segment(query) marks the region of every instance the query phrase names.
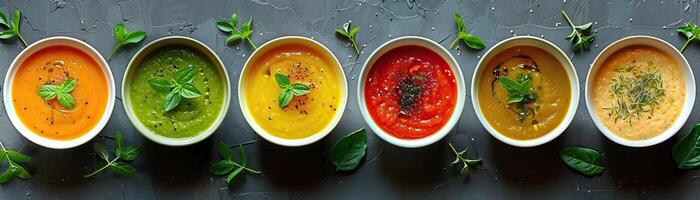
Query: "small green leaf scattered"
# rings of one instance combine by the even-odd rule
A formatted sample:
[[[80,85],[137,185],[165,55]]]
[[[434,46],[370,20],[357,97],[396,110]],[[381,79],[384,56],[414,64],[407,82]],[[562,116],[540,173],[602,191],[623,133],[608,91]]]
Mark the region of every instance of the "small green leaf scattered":
[[[695,125],[690,133],[684,137],[674,145],[672,152],[672,156],[674,160],[677,164],[677,167],[681,169],[691,169],[696,168],[700,166],[700,123]]]
[[[591,22],[581,25],[574,25],[570,18],[564,10],[562,10],[562,13],[565,18],[570,26],[572,27],[572,31],[570,35],[568,35],[565,39],[574,42],[573,48],[574,52],[582,49],[587,50],[590,48],[590,43],[594,40],[594,36],[590,33],[586,34],[584,33],[588,32],[592,25]]]
[[[255,49],[257,49],[256,45],[251,41],[250,36],[253,31],[252,26],[252,22],[253,18],[252,17],[245,23],[240,28],[237,28],[238,18],[237,14],[233,13],[229,21],[220,21],[216,22],[217,28],[222,31],[228,33],[232,34],[226,39],[226,43],[228,43],[243,39],[247,40],[250,45]]]
[[[458,31],[455,39],[450,47],[450,49],[456,48],[455,47],[457,43],[457,42],[461,40],[464,44],[473,49],[475,49],[479,50],[485,48],[485,45],[482,40],[478,37],[468,32],[465,24],[462,17],[458,14],[454,12],[454,16]]]
[[[602,173],[604,169],[602,165],[602,155],[596,150],[588,148],[582,147],[565,147],[560,152],[560,156],[565,163],[570,167],[575,170],[585,175],[590,176],[598,175]]]
[[[115,156],[112,160],[110,154],[106,149],[106,148],[103,144],[99,143],[94,143],[94,148],[95,152],[100,158],[106,162],[104,166],[91,173],[83,176],[86,178],[91,177],[108,168],[114,173],[123,176],[132,176],[137,174],[136,170],[132,166],[127,163],[133,161],[138,155],[140,151],[138,146],[136,145],[123,146],[123,137],[120,131],[115,132],[115,148],[114,152]]]
[[[76,106],[74,99],[70,94],[75,88],[77,83],[77,79],[68,79],[63,81],[60,85],[54,85],[50,83],[44,85],[37,90],[37,95],[39,95],[43,100],[47,101],[56,98],[61,106],[68,108],[72,108]]]
[[[281,108],[285,108],[291,101],[294,96],[301,96],[307,94],[310,90],[310,86],[300,83],[291,83],[286,75],[279,73],[275,73],[275,79],[277,84],[282,90],[278,98],[278,104]]]
[[[361,54],[360,53],[359,49],[356,42],[356,35],[358,31],[359,33],[360,27],[358,26],[353,27],[351,22],[348,22],[343,24],[343,28],[341,29],[336,29],[336,33],[337,33],[345,37],[351,41],[353,46],[356,51],[357,55]]]
[[[245,170],[251,173],[256,174],[261,174],[261,171],[251,169],[247,167],[247,157],[244,150],[243,146],[239,144],[239,157],[238,162],[232,160],[232,152],[228,145],[220,141],[217,146],[220,156],[223,159],[214,163],[210,168],[210,172],[215,175],[227,175],[226,178],[227,183],[230,183],[236,175],[237,176],[241,171]]]
[[[0,163],[6,160],[7,164],[7,168],[0,176],[0,184],[6,183],[10,181],[15,177],[22,179],[28,179],[32,176],[20,165],[31,161],[31,157],[28,156],[16,151],[6,149],[4,145],[0,141]]]
[[[0,31],[0,39],[8,39],[16,36],[22,41],[25,46],[29,46],[21,34],[20,32],[21,16],[21,12],[17,9],[13,14],[11,20],[8,20],[7,16],[2,12],[0,12],[0,25],[6,29],[4,31]]]
[[[365,156],[367,147],[367,136],[366,132],[364,128],[362,128],[341,138],[333,145],[331,149],[330,156],[331,161],[335,166],[337,171],[349,171],[355,169],[359,164],[362,158]]]
[[[465,148],[465,149],[461,151],[457,151],[454,146],[450,143],[448,143],[449,146],[455,155],[455,160],[449,164],[450,168],[460,163],[461,162],[462,163],[462,167],[459,172],[460,176],[464,176],[468,173],[470,164],[471,165],[475,165],[480,163],[482,159],[469,159],[464,155],[468,150],[468,148]]]
[[[682,47],[680,51],[683,52],[686,48],[688,44],[696,40],[700,39],[698,35],[700,34],[700,29],[697,25],[690,23],[686,23],[685,25],[678,28],[677,31],[682,34],[687,38],[687,40]]]
[[[112,50],[107,60],[111,60],[111,58],[118,49],[123,46],[129,44],[134,44],[142,41],[146,36],[146,32],[142,31],[128,32],[128,31],[122,23],[116,25],[114,31],[114,35],[116,39],[115,47]]]
[[[188,67],[180,69],[174,72],[173,76],[170,80],[160,77],[154,77],[147,80],[147,82],[152,89],[160,93],[167,93],[164,99],[163,106],[166,113],[178,106],[182,98],[191,99],[200,97],[201,93],[192,82],[197,73],[198,73],[195,65],[189,65]]]
[[[537,99],[537,94],[532,88],[532,76],[529,74],[520,74],[516,80],[511,79],[507,77],[503,76],[497,79],[500,84],[508,93],[507,100],[508,104],[515,104],[517,109],[519,109],[518,116],[518,121],[522,123],[525,119],[529,115],[531,111],[526,107],[526,104],[533,102]]]

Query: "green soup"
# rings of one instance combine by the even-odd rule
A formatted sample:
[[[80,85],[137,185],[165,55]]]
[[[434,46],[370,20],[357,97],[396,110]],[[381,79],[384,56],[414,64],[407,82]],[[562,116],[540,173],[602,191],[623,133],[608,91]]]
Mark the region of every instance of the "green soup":
[[[221,111],[225,94],[224,77],[209,59],[198,51],[189,47],[179,46],[166,46],[152,52],[144,58],[135,70],[129,86],[131,105],[139,121],[150,130],[162,136],[173,138],[183,138],[195,136],[203,132],[213,124]],[[193,83],[201,93],[200,97],[190,99],[182,98],[181,102],[175,109],[165,112],[163,104],[166,94],[157,92],[148,85],[147,80],[157,76],[170,80],[173,76],[174,72],[190,65],[194,65],[199,72],[194,78]]]

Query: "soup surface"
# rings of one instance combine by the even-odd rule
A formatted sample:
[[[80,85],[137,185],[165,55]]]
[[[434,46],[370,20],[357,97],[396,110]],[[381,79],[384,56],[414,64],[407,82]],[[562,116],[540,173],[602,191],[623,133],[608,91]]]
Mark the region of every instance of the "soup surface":
[[[398,138],[407,139],[413,139],[422,138],[434,134],[446,124],[453,114],[456,105],[457,95],[457,84],[452,70],[445,60],[436,53],[424,47],[409,45],[393,49],[379,57],[368,73],[364,96],[370,116],[382,130]]]
[[[569,79],[565,70],[555,57],[540,48],[528,46],[514,46],[500,53],[492,58],[480,76],[478,90],[478,98],[481,111],[488,122],[496,131],[510,138],[518,140],[527,140],[540,137],[550,132],[560,124],[567,113],[571,97],[571,91]]]
[[[163,47],[152,52],[144,58],[135,70],[129,86],[131,106],[139,121],[150,130],[162,136],[173,138],[183,138],[195,136],[205,131],[214,123],[221,112],[225,94],[224,76],[206,56],[197,50],[187,47],[174,45]],[[167,93],[159,92],[150,87],[147,80],[158,77],[170,80],[178,69],[184,68],[192,65],[198,71],[191,83],[201,92],[201,96],[194,98],[182,98],[178,106],[171,110],[166,112],[163,105]]]
[[[29,56],[19,67],[12,86],[12,100],[19,119],[31,130],[42,137],[58,140],[70,140],[82,136],[95,127],[105,112],[108,100],[108,82],[105,73],[94,59],[85,53],[78,49],[66,46],[52,46],[40,50]],[[45,100],[38,95],[38,89],[45,85],[59,85],[69,79],[77,80],[74,90],[69,93],[74,100],[75,106],[71,108],[63,107],[56,98]]]
[[[246,104],[250,113],[258,125],[267,132],[278,137],[288,139],[300,139],[308,137],[320,132],[328,126],[335,116],[341,100],[341,87],[342,73],[331,59],[323,55],[317,50],[301,44],[292,43],[279,46],[269,50],[251,62],[242,76],[245,81]],[[300,96],[294,96],[286,107],[281,107],[278,102],[278,98],[282,90],[277,84],[275,77],[277,73],[285,75],[291,83],[301,83],[309,86],[309,92]]]
[[[631,46],[619,50],[607,58],[595,76],[590,93],[593,106],[596,114],[605,126],[612,132],[621,137],[632,140],[641,140],[651,138],[658,135],[670,127],[675,121],[681,112],[685,98],[685,84],[684,75],[676,62],[663,52],[651,46]]]

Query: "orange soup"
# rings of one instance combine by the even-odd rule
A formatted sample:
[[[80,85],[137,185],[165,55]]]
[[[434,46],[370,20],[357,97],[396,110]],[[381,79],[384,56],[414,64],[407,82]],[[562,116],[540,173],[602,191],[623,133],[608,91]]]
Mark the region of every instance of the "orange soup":
[[[51,139],[62,140],[70,140],[82,136],[95,127],[104,114],[108,100],[108,82],[104,72],[95,60],[85,53],[78,49],[66,46],[53,46],[39,50],[28,57],[20,66],[14,77],[12,88],[12,101],[19,119],[31,130],[38,135]],[[66,107],[55,98],[45,100],[40,96],[38,91],[42,86],[49,85],[59,86],[65,81],[73,79],[77,81],[74,88],[69,94],[73,98],[74,106]]]

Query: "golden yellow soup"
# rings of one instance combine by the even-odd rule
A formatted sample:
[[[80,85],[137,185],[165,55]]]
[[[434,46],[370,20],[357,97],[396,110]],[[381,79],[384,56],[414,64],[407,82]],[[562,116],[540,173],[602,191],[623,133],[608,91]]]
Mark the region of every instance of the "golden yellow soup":
[[[540,48],[528,46],[514,46],[493,57],[480,75],[478,89],[478,99],[481,111],[488,122],[496,131],[510,138],[518,140],[527,140],[540,137],[548,133],[558,126],[566,116],[571,99],[571,88],[567,73],[555,57]],[[520,96],[511,92],[504,80],[498,79],[506,79],[517,85],[523,85],[525,95]]]
[[[681,112],[685,98],[685,83],[684,76],[678,64],[667,55],[654,47],[637,45],[624,48],[619,50],[606,59],[595,76],[590,93],[592,104],[596,114],[604,125],[612,132],[620,137],[632,140],[643,140],[657,136],[670,127],[675,121]]]
[[[267,132],[278,137],[288,139],[300,139],[308,137],[320,132],[327,127],[338,111],[338,107],[341,102],[341,81],[343,75],[335,62],[315,49],[299,44],[292,43],[279,46],[271,49],[255,59],[242,74],[242,78],[245,83],[245,103],[256,123]],[[302,83],[311,87],[308,93],[302,96],[294,96],[289,104],[283,108],[278,105],[278,98],[282,90],[277,84],[275,78],[276,72],[286,75],[292,83]]]

